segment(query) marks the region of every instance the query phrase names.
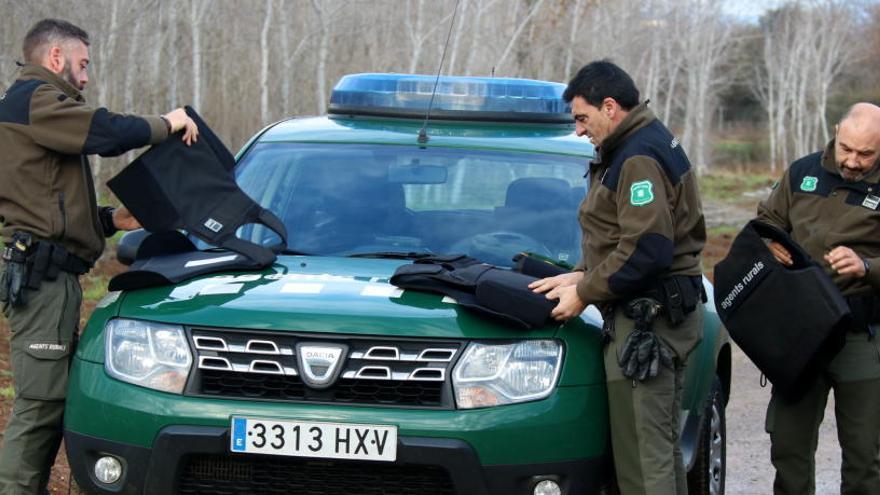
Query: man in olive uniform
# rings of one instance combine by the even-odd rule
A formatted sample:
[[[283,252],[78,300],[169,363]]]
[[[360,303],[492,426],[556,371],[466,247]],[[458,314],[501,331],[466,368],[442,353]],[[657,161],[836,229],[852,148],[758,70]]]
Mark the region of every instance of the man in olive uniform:
[[[0,460],[0,494],[11,495],[45,493],[51,469],[62,437],[62,418],[70,362],[75,345],[82,293],[77,276],[87,272],[104,249],[104,238],[121,229],[130,230],[140,226],[127,210],[97,206],[92,174],[86,154],[111,156],[165,140],[170,134],[184,129],[183,139],[189,144],[197,138],[198,129],[181,108],[164,115],[143,117],[117,114],[87,106],[80,92],[88,81],[89,43],[87,32],[65,21],[46,19],[34,25],[23,40],[24,64],[16,80],[0,98],[0,147],[4,155],[0,165],[0,219],[3,223],[4,248],[0,290],[3,312],[11,326],[11,356],[15,395],[13,410],[5,429]]]
[[[590,303],[598,306],[604,315],[608,342],[604,351],[612,447],[618,485],[622,494],[687,494],[686,473],[678,443],[680,407],[686,358],[702,339],[702,324],[700,252],[705,242],[705,226],[695,178],[682,146],[639,97],[639,93],[628,73],[606,60],[589,63],[570,81],[563,97],[571,103],[578,136],[587,136],[597,148],[597,156],[589,167],[589,191],[579,210],[583,257],[574,272],[534,282],[532,289],[560,301],[551,314],[559,321],[577,317]],[[655,339],[668,359],[654,370],[657,376],[626,374],[625,351],[637,329],[646,327],[631,310],[633,304],[646,299],[662,303],[659,317],[649,324],[645,337]]]
[[[774,488],[776,494],[815,494],[815,453],[829,390],[834,389],[838,436],[842,449],[841,494],[880,494],[880,347],[874,326],[880,319],[880,169],[880,107],[865,102],[853,106],[837,126],[835,137],[824,150],[804,157],[791,164],[768,198],[758,206],[758,219],[784,229],[816,261],[824,266],[846,298],[854,314],[854,322],[847,334],[845,344],[803,398],[793,403],[772,394],[767,413],[766,428],[771,438],[771,459],[776,469]],[[770,249],[782,264],[792,264],[790,253],[778,243],[770,243]]]

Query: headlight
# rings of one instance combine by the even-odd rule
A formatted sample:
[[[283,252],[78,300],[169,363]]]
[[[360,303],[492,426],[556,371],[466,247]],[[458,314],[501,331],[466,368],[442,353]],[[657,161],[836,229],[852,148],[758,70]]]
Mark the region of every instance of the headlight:
[[[455,367],[453,374],[453,383],[458,407],[462,409],[485,407],[543,399],[551,393],[557,382],[561,367],[563,349],[559,342],[552,340],[529,340],[516,343],[497,345],[478,343],[471,343]]]
[[[106,350],[105,369],[109,375],[123,381],[149,388],[172,393],[182,393],[192,362],[192,356],[182,326],[126,319],[115,319],[108,322],[105,331],[105,346]]]

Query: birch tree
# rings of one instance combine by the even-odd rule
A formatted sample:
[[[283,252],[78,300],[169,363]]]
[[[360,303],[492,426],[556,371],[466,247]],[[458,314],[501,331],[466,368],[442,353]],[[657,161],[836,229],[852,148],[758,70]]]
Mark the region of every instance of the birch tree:
[[[682,141],[686,146],[698,172],[705,172],[709,161],[708,152],[708,141],[709,121],[714,113],[719,91],[733,83],[734,79],[731,74],[719,70],[731,52],[731,25],[723,20],[721,0],[695,0],[689,5],[685,6],[690,14],[682,36],[683,43],[681,53],[687,53],[684,63],[684,70],[687,75],[686,103]]]
[[[208,4],[208,0],[190,0],[189,20],[191,31],[192,85],[192,104],[194,108],[200,109],[202,101],[202,36],[202,22],[205,16]]]
[[[272,22],[274,0],[265,0],[265,12],[260,37],[260,48],[261,58],[259,87],[260,85],[260,120],[265,123],[269,121],[269,95],[270,91],[269,86],[269,73],[270,51],[269,35]]]
[[[792,3],[770,13],[762,20],[761,29],[763,52],[761,63],[756,67],[752,90],[764,108],[768,119],[768,139],[770,143],[770,171],[776,173],[780,165],[788,164],[792,156],[801,156],[816,150],[830,137],[826,113],[831,86],[854,60],[858,46],[853,30],[853,19],[858,17],[852,6],[842,2],[828,0],[806,3]]]
[[[316,88],[317,110],[318,114],[322,114],[326,112],[326,70],[329,47],[328,27],[327,14],[324,9],[326,5],[318,0],[312,0],[312,5],[315,13],[318,19],[319,39],[316,67]]]

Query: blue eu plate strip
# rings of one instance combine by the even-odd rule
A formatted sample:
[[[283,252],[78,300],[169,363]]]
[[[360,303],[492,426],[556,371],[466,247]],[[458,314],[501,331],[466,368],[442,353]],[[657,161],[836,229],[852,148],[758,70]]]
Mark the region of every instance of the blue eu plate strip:
[[[233,423],[232,436],[233,440],[232,447],[232,451],[243,452],[246,450],[246,418],[234,418]]]

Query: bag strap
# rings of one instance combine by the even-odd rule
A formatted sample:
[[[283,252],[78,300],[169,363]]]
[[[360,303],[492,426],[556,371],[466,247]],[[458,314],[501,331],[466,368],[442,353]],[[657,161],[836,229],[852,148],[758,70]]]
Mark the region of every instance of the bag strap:
[[[269,248],[277,253],[287,248],[288,240],[288,233],[286,228],[282,221],[272,212],[269,209],[261,208],[257,215],[259,222],[265,225],[278,234],[281,239],[280,243]]]
[[[235,252],[243,255],[253,260],[263,266],[269,266],[276,260],[277,256],[273,251],[265,247],[238,238],[233,235],[217,243],[218,246]]]
[[[225,248],[239,253],[253,260],[263,266],[271,265],[277,258],[276,253],[286,249],[288,236],[287,229],[278,217],[270,211],[257,205],[253,210],[246,215],[247,220],[243,223],[260,223],[277,233],[281,239],[279,243],[271,246],[262,246],[236,237],[234,230],[223,239],[219,239],[216,243],[219,247]]]
[[[752,220],[746,225],[745,229],[751,229],[759,236],[779,243],[791,254],[793,263],[793,268],[800,268],[813,264],[812,259],[803,248],[792,239],[788,233],[773,225],[756,220]]]

